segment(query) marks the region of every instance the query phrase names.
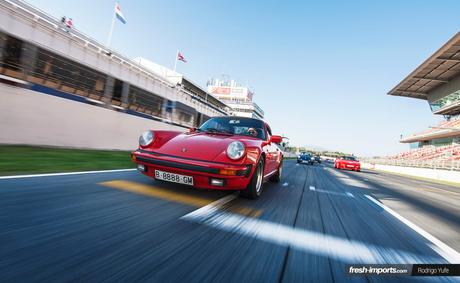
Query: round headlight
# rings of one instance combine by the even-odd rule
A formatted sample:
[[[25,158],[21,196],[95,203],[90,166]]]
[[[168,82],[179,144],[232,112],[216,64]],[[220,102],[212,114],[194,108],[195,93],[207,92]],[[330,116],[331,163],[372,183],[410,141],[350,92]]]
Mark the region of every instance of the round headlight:
[[[233,160],[235,160],[239,159],[244,155],[245,151],[245,147],[243,143],[239,141],[234,141],[228,145],[226,152],[228,157]]]
[[[140,146],[144,146],[144,147],[148,145],[153,141],[154,137],[154,133],[151,131],[145,131],[139,138],[139,142]]]

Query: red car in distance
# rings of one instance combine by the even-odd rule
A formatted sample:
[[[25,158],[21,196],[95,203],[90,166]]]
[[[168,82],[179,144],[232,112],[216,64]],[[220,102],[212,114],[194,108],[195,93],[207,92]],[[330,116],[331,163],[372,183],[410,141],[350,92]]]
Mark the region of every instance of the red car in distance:
[[[361,164],[360,163],[355,157],[351,156],[341,156],[337,158],[336,158],[334,163],[334,167],[338,169],[345,169],[357,171],[359,172],[361,168]]]
[[[281,178],[283,159],[283,154],[278,145],[282,140],[281,136],[273,135],[268,124],[258,119],[230,116],[211,118],[198,129],[193,128],[184,133],[176,131],[150,130],[142,134],[139,139],[139,148],[132,153],[132,159],[137,165],[139,171],[146,175],[159,180],[177,183],[206,189],[227,190],[239,190],[242,196],[253,199],[259,197],[262,191],[263,182],[270,180],[278,183]]]

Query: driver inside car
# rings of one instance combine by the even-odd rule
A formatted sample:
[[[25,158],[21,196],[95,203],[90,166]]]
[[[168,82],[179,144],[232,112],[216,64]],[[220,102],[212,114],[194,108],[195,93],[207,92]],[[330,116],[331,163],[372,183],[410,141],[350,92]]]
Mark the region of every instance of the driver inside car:
[[[249,135],[254,137],[258,137],[258,133],[256,129],[254,128],[248,128],[247,132],[248,134]]]

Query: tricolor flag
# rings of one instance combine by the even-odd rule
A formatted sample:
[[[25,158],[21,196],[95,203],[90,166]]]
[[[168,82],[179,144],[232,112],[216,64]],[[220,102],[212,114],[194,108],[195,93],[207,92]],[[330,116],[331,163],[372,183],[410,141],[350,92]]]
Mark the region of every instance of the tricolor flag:
[[[187,62],[184,56],[179,52],[178,52],[177,56],[177,60],[184,62]]]
[[[115,8],[115,14],[118,19],[124,24],[126,24],[126,20],[121,11],[120,7],[118,3],[116,3]]]

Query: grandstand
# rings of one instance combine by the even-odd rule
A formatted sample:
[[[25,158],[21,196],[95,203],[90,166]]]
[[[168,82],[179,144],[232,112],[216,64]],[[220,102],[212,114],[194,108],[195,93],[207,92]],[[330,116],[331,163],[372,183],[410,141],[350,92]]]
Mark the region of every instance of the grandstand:
[[[402,138],[399,142],[410,144],[411,150],[392,156],[376,160],[377,162],[398,165],[425,167],[433,167],[451,169],[459,169],[460,161],[460,33],[457,33],[437,51],[411,73],[388,93],[390,95],[421,99],[427,101],[434,115],[443,115],[444,121],[423,131]]]

